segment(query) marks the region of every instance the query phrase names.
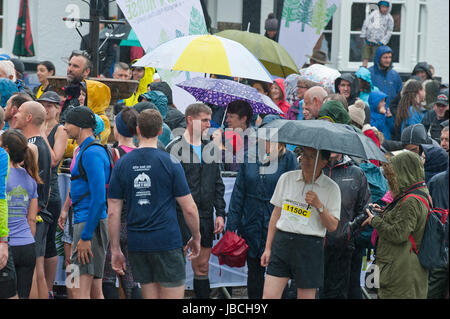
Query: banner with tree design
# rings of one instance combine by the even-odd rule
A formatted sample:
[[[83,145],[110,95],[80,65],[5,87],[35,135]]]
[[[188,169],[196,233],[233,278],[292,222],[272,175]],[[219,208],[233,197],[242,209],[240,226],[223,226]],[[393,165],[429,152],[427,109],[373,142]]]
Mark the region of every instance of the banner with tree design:
[[[201,5],[200,0],[181,0],[159,1],[123,0],[116,0],[125,17],[128,21],[135,32],[146,53],[149,52],[163,43],[182,36],[206,34],[208,32]],[[162,81],[168,82],[172,89],[174,103],[182,112],[187,105],[196,101],[189,93],[174,85],[195,76],[192,73],[157,69]]]
[[[290,54],[300,69],[307,60],[306,55],[311,55],[312,51],[322,32],[334,14],[342,0],[285,0],[284,3],[280,27],[279,42]]]

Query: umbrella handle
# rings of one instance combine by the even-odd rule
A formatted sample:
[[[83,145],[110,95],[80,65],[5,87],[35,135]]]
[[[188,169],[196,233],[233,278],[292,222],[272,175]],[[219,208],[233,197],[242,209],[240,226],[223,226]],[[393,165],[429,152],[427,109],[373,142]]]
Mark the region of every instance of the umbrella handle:
[[[225,110],[221,125],[222,130],[224,127],[224,122],[226,117],[228,106],[228,104]]]
[[[314,168],[312,180],[311,191],[313,190],[315,180],[315,176],[317,168],[318,159],[320,150],[317,150],[316,158]],[[307,210],[311,209],[310,208],[310,205],[308,203]],[[305,186],[306,188],[306,185]]]

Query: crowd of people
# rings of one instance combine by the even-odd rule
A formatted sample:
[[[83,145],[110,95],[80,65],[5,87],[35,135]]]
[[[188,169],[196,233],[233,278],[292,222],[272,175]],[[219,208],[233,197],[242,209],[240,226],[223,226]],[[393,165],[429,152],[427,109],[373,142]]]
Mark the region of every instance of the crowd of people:
[[[448,298],[448,264],[443,268],[428,270],[420,264],[409,237],[413,237],[419,248],[424,232],[428,208],[418,199],[404,196],[420,189],[418,195],[426,199],[431,195],[433,207],[448,209],[448,108],[448,84],[435,80],[431,65],[424,62],[418,64],[404,84],[392,65],[392,51],[382,40],[374,51],[373,66],[336,77],[333,90],[303,75],[294,74],[270,83],[240,79],[271,99],[283,113],[278,115],[255,114],[250,104],[242,99],[231,102],[226,108],[202,103],[190,104],[182,113],[174,103],[170,86],[151,67],[137,67],[121,62],[115,64],[113,78],[140,81],[134,95],[113,105],[114,118],[108,118],[106,111],[111,101],[110,87],[88,77],[93,65],[85,51],[73,51],[69,59],[64,95],[59,95],[47,79],[56,72],[53,63],[45,60],[37,65],[37,74],[41,85],[31,90],[23,84],[20,60],[8,59],[0,61],[0,126],[3,130],[0,139],[0,298],[54,298],[53,288],[58,261],[55,242],[57,226],[63,231],[67,298],[184,298],[186,278],[186,258],[191,259],[194,276],[193,286],[196,299],[210,298],[209,263],[214,239],[227,231],[237,232],[247,242],[247,291],[249,299],[282,298],[363,299],[360,277],[364,260],[373,260],[379,271],[378,298]],[[370,138],[385,155],[388,161],[368,160],[316,149],[255,138],[248,131],[256,131],[274,120],[321,120],[350,125],[357,132]],[[224,172],[233,172],[236,177],[228,209],[225,200]],[[71,176],[70,191],[60,190],[58,179],[64,173]],[[262,157],[251,150],[264,148]],[[276,171],[267,169],[275,161]],[[311,59],[311,65],[323,62]]]

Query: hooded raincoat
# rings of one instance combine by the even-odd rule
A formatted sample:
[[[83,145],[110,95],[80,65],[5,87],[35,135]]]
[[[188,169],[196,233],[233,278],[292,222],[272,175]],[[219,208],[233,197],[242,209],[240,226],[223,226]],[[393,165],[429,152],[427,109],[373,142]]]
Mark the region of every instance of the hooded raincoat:
[[[375,127],[382,132],[386,140],[391,140],[391,130],[393,130],[394,124],[394,118],[392,117],[389,118],[384,114],[379,113],[378,108],[379,103],[384,99],[386,99],[387,95],[385,93],[377,91],[379,92],[371,92],[369,96],[369,105],[371,113],[371,125]]]
[[[389,11],[385,14],[381,14],[380,10],[373,10],[370,14],[365,20],[363,24],[360,37],[362,38],[366,38],[367,41],[374,43],[380,43],[380,42],[384,45],[388,44],[390,40],[394,26],[394,22],[393,18],[390,13],[392,9],[391,1],[384,1],[389,4]]]
[[[412,235],[419,251],[425,228],[428,209],[422,201],[413,197],[409,197],[404,200],[400,200],[391,205],[381,214],[373,218],[372,225],[378,232],[377,253],[375,262],[380,271],[378,295],[381,299],[391,298],[402,299],[423,299],[427,298],[428,280],[428,270],[421,265],[415,252],[411,249],[412,245],[408,236]],[[407,151],[394,156],[391,160],[400,196],[414,184],[425,181],[424,168],[419,156],[412,152]],[[428,191],[425,186],[420,190],[428,195]]]
[[[351,119],[349,115],[340,101],[330,100],[323,104],[320,109],[318,115],[318,119],[325,119],[329,120],[334,123],[347,124],[351,124]]]
[[[272,196],[279,178],[284,173],[290,171],[295,170],[297,166],[297,160],[295,155],[290,151],[286,151],[286,153],[279,158],[276,172],[272,174],[260,174],[266,168],[260,161],[248,161],[248,153],[245,154],[245,161],[240,166],[231,198],[227,218],[227,230],[233,231],[237,230],[240,235],[245,239],[249,247],[247,254],[249,258],[260,258],[263,252],[264,252],[270,218],[274,207],[270,202]]]
[[[135,93],[129,98],[124,100],[125,105],[130,107],[133,106],[138,103],[138,99],[140,95],[146,93],[148,90],[148,85],[153,82],[153,76],[155,72],[155,69],[151,67],[145,67],[145,73],[141,80],[139,81],[139,85]]]
[[[160,141],[166,146],[167,146],[169,142],[173,139],[173,135],[171,130],[169,126],[165,122],[168,110],[168,98],[163,92],[154,90],[156,91],[150,91],[143,94],[139,97],[139,102],[144,98],[155,105],[159,111],[163,119],[163,132],[159,138]]]
[[[8,79],[4,78],[0,78],[0,100],[1,106],[4,110],[5,109],[8,99],[14,94],[12,93],[18,92],[17,86],[16,86],[14,82]],[[5,125],[4,130],[7,130],[9,127],[8,123],[5,120]]]
[[[335,80],[335,91],[336,93],[340,93],[339,88],[339,86],[342,80],[344,80],[350,83],[351,85],[351,89],[350,96],[347,100],[347,102],[349,106],[354,104],[359,94],[359,84],[357,80],[353,74],[349,73],[344,73]]]
[[[86,101],[89,108],[104,121],[104,130],[100,134],[100,140],[102,144],[106,144],[109,138],[111,131],[109,118],[106,115],[106,110],[109,106],[111,95],[110,88],[102,82],[91,80],[85,80],[87,95]],[[69,139],[64,156],[66,158],[72,158],[74,149],[78,146],[75,140]]]
[[[291,106],[286,100],[286,93],[283,79],[279,78],[280,79],[276,79],[275,82],[280,88],[282,92],[282,100],[281,100],[277,102],[277,106],[283,111],[283,115],[282,115],[284,118],[288,111]]]
[[[356,77],[365,81],[369,83],[370,85],[371,92],[367,92],[361,91],[359,94],[359,98],[363,101],[368,105],[369,103],[368,101],[370,93],[373,92],[380,91],[378,87],[374,86],[372,80],[370,71],[366,68],[362,67],[360,67],[356,73],[355,72]]]
[[[401,92],[403,85],[400,75],[394,70],[392,64],[385,70],[381,69],[379,64],[381,56],[387,53],[392,53],[392,49],[387,46],[382,46],[377,49],[376,54],[374,60],[374,65],[369,68],[371,74],[371,78],[374,86],[378,87],[378,89],[387,94],[386,103],[386,107],[390,106],[391,101]]]
[[[446,151],[442,147],[431,144],[423,144],[422,147],[424,152],[425,158],[424,168],[425,170],[425,182],[428,183],[432,177],[439,173],[443,172],[447,169],[448,165],[448,156]]]

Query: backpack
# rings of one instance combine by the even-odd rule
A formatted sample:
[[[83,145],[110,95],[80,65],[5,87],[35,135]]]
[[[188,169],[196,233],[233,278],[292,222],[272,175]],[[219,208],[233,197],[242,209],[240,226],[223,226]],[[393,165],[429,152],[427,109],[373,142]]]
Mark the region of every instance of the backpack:
[[[430,270],[438,267],[442,267],[448,264],[449,247],[448,243],[449,237],[448,209],[446,210],[439,208],[431,208],[427,201],[420,196],[413,194],[409,194],[402,200],[404,200],[408,197],[414,197],[420,200],[425,204],[429,211],[427,217],[424,234],[422,240],[420,250],[418,250],[415,241],[411,234],[409,236],[412,246],[410,253],[413,249],[418,256],[420,262],[423,267]]]
[[[87,182],[88,182],[88,180],[85,169],[83,168],[82,161],[82,156],[85,151],[90,147],[94,145],[97,145],[102,147],[107,152],[109,160],[110,166],[110,172],[108,180],[106,184],[106,195],[108,190],[109,180],[111,177],[112,170],[114,165],[113,154],[111,147],[109,145],[105,145],[96,139],[95,139],[89,143],[83,150],[79,155],[78,166],[79,175],[71,177],[71,181],[76,180],[82,178]],[[78,204],[86,197],[90,195],[90,191],[89,190],[81,196],[77,201],[72,203],[73,208],[74,207]]]

